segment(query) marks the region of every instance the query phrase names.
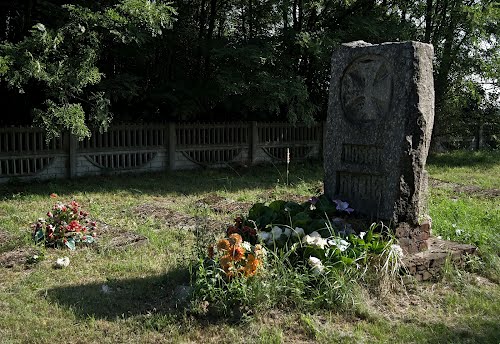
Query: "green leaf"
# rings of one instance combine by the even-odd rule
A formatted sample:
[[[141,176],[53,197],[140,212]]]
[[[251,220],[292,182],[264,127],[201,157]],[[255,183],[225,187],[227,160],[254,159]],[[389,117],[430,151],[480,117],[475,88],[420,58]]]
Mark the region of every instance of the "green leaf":
[[[288,203],[282,200],[277,200],[272,202],[271,202],[268,207],[276,212],[280,212],[284,211],[285,207],[285,205]]]
[[[330,201],[326,195],[321,195],[318,199],[318,200],[315,206],[316,206],[316,211],[320,213],[322,215],[326,213],[328,215],[332,215],[336,210],[335,205]]]
[[[355,259],[343,256],[342,255],[341,260],[342,262],[347,265],[352,265],[355,261]]]
[[[70,237],[70,239],[69,237],[65,243],[66,246],[71,250],[75,250],[76,248],[75,242],[74,238]]]
[[[304,212],[298,212],[292,219],[292,226],[295,227],[308,228],[310,224],[312,221],[311,217],[306,213]]]
[[[95,242],[95,240],[93,236],[89,235],[84,235],[82,238],[82,242],[89,244],[91,244]]]
[[[35,233],[34,236],[34,240],[37,244],[43,241],[45,237],[44,233],[42,229],[38,229]]]

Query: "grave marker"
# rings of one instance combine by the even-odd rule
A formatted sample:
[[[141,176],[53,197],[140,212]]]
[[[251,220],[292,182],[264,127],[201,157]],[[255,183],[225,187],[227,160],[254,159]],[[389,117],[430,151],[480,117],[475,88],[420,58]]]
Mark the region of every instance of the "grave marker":
[[[325,148],[325,193],[333,199],[339,198],[349,202],[355,210],[373,220],[379,219],[398,224],[407,224],[408,239],[426,209],[427,177],[425,167],[430,141],[434,115],[434,90],[432,70],[433,49],[432,45],[417,42],[389,43],[374,45],[361,41],[341,45],[333,54]]]

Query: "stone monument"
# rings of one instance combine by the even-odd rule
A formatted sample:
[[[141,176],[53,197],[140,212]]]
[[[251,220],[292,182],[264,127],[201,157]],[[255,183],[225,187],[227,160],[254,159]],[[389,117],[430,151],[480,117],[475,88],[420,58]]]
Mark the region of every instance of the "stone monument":
[[[425,168],[433,124],[434,112],[434,90],[432,69],[433,51],[432,45],[416,42],[399,42],[374,45],[361,41],[341,45],[333,54],[324,158],[325,170],[324,191],[330,198],[348,201],[355,210],[372,221],[383,220],[397,228],[396,233],[404,250],[409,253],[426,249],[425,242],[429,235],[429,226],[419,226],[419,217],[426,211],[427,189],[427,175]]]

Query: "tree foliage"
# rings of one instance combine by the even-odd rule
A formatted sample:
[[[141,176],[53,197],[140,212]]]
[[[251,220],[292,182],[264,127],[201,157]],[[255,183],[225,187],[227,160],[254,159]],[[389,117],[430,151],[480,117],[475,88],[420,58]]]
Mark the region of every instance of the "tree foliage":
[[[253,119],[303,121],[323,120],[326,115],[331,53],[337,44],[354,40],[373,42],[417,40],[433,43],[435,49],[436,122],[435,136],[471,134],[478,130],[477,123],[498,123],[498,97],[493,91],[499,86],[500,44],[498,40],[500,9],[495,0],[348,0],[176,0],[170,3],[159,0],[115,0],[103,2],[75,1],[68,5],[62,0],[0,2],[7,10],[0,22],[9,24],[0,27],[4,42],[0,46],[0,92],[10,96],[8,107],[22,108],[21,104],[29,104],[23,111],[32,110],[29,116],[55,136],[62,129],[68,129],[80,137],[89,136],[89,126],[105,130],[113,114],[115,121],[218,120]]]

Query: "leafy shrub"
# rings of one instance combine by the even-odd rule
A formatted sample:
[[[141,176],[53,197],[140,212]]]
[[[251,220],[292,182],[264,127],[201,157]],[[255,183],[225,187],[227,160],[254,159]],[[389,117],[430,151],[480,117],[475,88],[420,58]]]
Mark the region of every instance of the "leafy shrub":
[[[40,218],[32,225],[33,231],[33,238],[36,244],[43,244],[48,247],[66,247],[73,251],[78,244],[92,244],[96,235],[96,222],[89,220],[88,213],[80,209],[80,205],[75,201],[71,201],[68,205],[58,202],[54,205],[51,211],[47,212],[46,218]]]

